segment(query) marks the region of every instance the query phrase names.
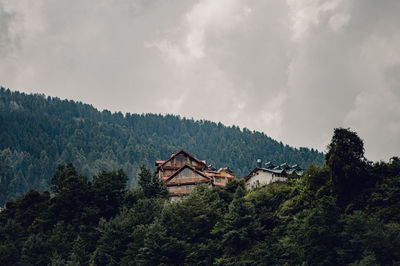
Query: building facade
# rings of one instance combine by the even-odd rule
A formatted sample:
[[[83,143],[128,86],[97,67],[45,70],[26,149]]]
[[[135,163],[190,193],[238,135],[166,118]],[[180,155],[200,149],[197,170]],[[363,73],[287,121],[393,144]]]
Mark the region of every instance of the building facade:
[[[288,175],[294,173],[298,176],[303,174],[304,170],[297,165],[293,165],[291,166],[286,163],[276,166],[270,162],[267,162],[264,167],[261,167],[261,163],[248,175],[244,178],[246,185],[248,189],[253,189],[260,186],[274,182],[279,181],[285,181]]]
[[[228,167],[222,168],[217,171],[211,166],[207,166],[206,162],[196,158],[184,150],[172,154],[169,159],[162,161],[156,161],[155,165],[156,167],[156,173],[160,179],[164,181],[172,199],[176,199],[189,194],[194,189],[197,184],[205,184],[209,186],[224,186],[229,182],[235,178],[234,174]]]

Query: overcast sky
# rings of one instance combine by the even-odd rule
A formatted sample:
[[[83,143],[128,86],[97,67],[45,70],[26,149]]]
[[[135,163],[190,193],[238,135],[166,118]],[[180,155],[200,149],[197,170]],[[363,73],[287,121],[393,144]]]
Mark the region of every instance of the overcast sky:
[[[364,139],[367,158],[371,160],[388,159],[400,152],[400,0],[334,0],[330,1],[298,0],[106,0],[0,0],[0,85],[15,90],[83,101],[100,109],[136,113],[171,113],[183,116],[222,122],[261,131],[278,140],[296,147],[304,146],[325,151],[335,127],[350,127]]]

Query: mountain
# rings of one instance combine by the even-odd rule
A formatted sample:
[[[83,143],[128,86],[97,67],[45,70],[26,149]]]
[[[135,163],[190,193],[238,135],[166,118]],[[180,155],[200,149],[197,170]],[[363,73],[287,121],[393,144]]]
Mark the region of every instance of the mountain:
[[[112,170],[121,168],[128,174],[130,187],[137,184],[136,175],[137,171],[142,163],[152,168],[155,160],[166,159],[173,152],[183,149],[218,168],[228,166],[241,178],[249,173],[258,158],[278,164],[285,162],[306,167],[313,163],[321,166],[324,161],[323,154],[314,149],[302,148],[297,149],[276,141],[261,132],[252,131],[234,126],[229,127],[222,124],[204,120],[197,121],[174,115],[115,113],[105,110],[101,112],[92,106],[84,103],[50,97],[40,94],[27,94],[0,88],[0,205],[9,199],[13,199],[31,189],[45,190],[49,188],[51,178],[56,169],[57,165],[72,162],[80,172],[90,177],[104,170]]]

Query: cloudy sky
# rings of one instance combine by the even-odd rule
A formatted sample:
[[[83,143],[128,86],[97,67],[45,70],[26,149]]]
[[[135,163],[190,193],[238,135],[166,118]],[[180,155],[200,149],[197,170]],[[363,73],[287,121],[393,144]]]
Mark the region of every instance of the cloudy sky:
[[[311,147],[325,151],[335,127],[349,127],[358,132],[365,142],[367,158],[371,160],[388,159],[400,152],[400,0],[333,0],[329,1],[313,0],[64,0],[0,0],[0,85],[16,90],[78,100],[91,104],[100,109],[136,113],[171,113],[193,118],[213,120],[261,131],[274,138],[290,145]]]

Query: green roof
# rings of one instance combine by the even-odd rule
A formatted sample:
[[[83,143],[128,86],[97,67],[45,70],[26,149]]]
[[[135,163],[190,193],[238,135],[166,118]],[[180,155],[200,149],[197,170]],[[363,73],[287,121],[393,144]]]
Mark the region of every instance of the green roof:
[[[294,171],[297,175],[301,175],[304,173],[304,169],[302,169],[299,165],[295,164],[294,165],[290,165],[286,163],[283,163],[277,166],[275,166],[272,162],[268,162],[266,163],[265,164],[265,169],[274,173],[280,174],[285,171],[288,174],[292,174]]]

